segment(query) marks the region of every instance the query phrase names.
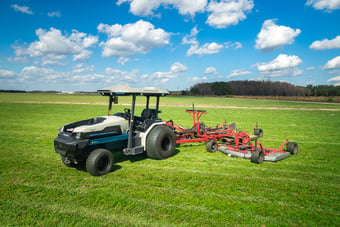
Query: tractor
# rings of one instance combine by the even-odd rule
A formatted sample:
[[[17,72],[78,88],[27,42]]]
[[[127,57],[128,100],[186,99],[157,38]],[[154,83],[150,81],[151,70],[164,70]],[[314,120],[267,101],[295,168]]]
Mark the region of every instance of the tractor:
[[[89,119],[66,124],[59,129],[58,135],[54,140],[54,146],[56,153],[60,154],[62,162],[68,167],[76,167],[85,165],[86,169],[91,175],[96,176],[104,175],[111,171],[114,163],[112,151],[121,151],[126,155],[136,155],[146,153],[149,158],[158,160],[165,159],[173,155],[176,145],[176,139],[174,131],[167,126],[165,121],[162,121],[157,115],[162,112],[159,109],[160,97],[166,96],[170,92],[154,87],[136,88],[132,88],[128,86],[112,86],[97,91],[100,95],[109,97],[109,106],[108,115],[96,117]],[[132,96],[132,102],[131,109],[124,109],[124,112],[119,112],[112,115],[112,104],[118,104],[118,96]],[[146,104],[140,116],[135,116],[136,96],[146,96]],[[155,97],[156,101],[155,108],[150,108],[150,97]]]

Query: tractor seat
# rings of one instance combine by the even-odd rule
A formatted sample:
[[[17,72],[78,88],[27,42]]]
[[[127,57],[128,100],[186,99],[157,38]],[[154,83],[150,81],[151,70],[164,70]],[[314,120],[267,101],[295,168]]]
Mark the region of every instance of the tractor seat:
[[[156,118],[157,114],[157,110],[153,109],[145,109],[142,111],[141,118],[144,120],[148,119],[152,119]]]

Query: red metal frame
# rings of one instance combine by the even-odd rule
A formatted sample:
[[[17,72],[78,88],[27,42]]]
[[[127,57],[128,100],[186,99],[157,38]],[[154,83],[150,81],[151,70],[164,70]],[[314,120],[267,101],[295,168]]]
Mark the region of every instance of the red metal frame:
[[[259,148],[264,151],[264,155],[268,155],[275,152],[285,153],[287,151],[283,151],[283,147],[288,143],[288,139],[286,139],[286,142],[282,143],[279,149],[268,148],[264,147],[261,143],[257,142],[257,137],[255,137],[255,142],[253,145],[251,136],[245,132],[240,132],[234,127],[226,124],[226,122],[222,122],[221,127],[218,123],[215,128],[207,127],[203,127],[204,125],[199,123],[200,117],[205,114],[207,114],[207,112],[203,110],[186,110],[186,112],[190,114],[193,120],[193,126],[191,129],[187,129],[170,121],[165,123],[176,132],[176,144],[208,141],[213,140],[217,141],[221,140],[225,143],[218,145],[220,146],[224,146],[228,149],[234,151],[245,153],[252,152]],[[252,128],[252,134],[258,127],[257,122]]]

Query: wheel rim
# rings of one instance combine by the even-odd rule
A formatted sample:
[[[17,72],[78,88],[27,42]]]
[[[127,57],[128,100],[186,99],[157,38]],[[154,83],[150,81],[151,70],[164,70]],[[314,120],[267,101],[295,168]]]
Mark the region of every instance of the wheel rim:
[[[162,141],[161,146],[164,151],[168,151],[171,144],[170,141],[171,140],[167,137],[165,137]]]
[[[298,152],[298,147],[295,145],[294,148],[293,153],[295,156]]]
[[[105,170],[107,167],[109,162],[109,158],[107,156],[103,156],[105,157],[102,157],[98,160],[97,167],[98,170],[101,171]]]

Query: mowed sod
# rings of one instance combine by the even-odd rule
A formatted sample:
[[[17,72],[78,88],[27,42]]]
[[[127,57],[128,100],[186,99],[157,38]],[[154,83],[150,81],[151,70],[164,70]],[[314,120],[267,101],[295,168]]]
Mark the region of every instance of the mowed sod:
[[[311,103],[214,98],[182,97],[164,97],[161,101],[162,118],[190,128],[192,124],[191,116],[184,109],[190,109],[193,103],[209,112],[200,119],[205,123],[212,126],[225,120],[229,123],[236,122],[237,127],[249,132],[256,121],[264,131],[264,137],[260,139],[264,146],[276,148],[287,138],[299,143],[299,154],[277,163],[266,162],[261,165],[253,164],[249,160],[229,157],[220,152],[210,153],[205,150],[205,143],[184,144],[177,148],[174,156],[166,160],[159,161],[148,159],[144,155],[128,157],[118,153],[114,154],[115,161],[114,170],[105,176],[97,177],[90,176],[86,171],[66,167],[61,163],[60,156],[54,152],[53,141],[60,126],[70,122],[107,114],[106,98],[98,96],[13,94],[0,94],[0,226],[36,225],[43,226],[187,226],[233,226],[237,225],[272,226],[280,225],[291,226],[340,226],[340,104]],[[127,105],[116,105],[113,112],[121,112]],[[130,98],[122,98],[120,103],[129,103]],[[143,107],[137,106],[137,114]],[[91,104],[75,104],[77,102]]]

